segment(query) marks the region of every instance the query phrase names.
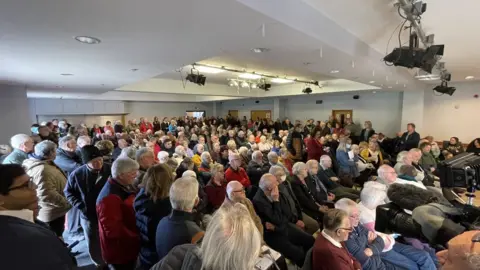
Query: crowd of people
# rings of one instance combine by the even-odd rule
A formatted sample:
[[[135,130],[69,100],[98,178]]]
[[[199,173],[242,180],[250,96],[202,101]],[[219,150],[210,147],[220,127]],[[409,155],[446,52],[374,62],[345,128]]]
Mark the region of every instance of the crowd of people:
[[[448,253],[449,243],[457,243],[476,228],[458,220],[458,208],[439,186],[438,163],[466,151],[480,154],[480,138],[472,141],[466,149],[456,136],[439,146],[431,136],[421,137],[415,130],[415,124],[409,123],[406,130],[391,138],[375,131],[371,122],[366,120],[362,129],[350,119],[339,120],[332,117],[325,121],[250,120],[228,116],[224,119],[180,117],[174,118],[129,120],[125,127],[120,121],[87,127],[84,123],[74,127],[66,119],[32,125],[30,134],[18,134],[12,137],[9,146],[1,145],[0,186],[0,240],[5,243],[0,252],[5,269],[75,269],[77,264],[71,249],[72,243],[85,240],[92,264],[99,269],[256,269],[258,260],[277,252],[282,256],[272,259],[272,267],[285,270],[288,262],[304,269],[423,269],[479,269],[480,254],[475,253],[474,240],[470,251]],[[384,225],[377,209],[397,207],[401,211],[387,211],[387,220],[405,231],[388,233],[378,229]],[[448,254],[465,257],[462,268],[455,268],[461,263]],[[409,235],[406,224],[419,226]]]

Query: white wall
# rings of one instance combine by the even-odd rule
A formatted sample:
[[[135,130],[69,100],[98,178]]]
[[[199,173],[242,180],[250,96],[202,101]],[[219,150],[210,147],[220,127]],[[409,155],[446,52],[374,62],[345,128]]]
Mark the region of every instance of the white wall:
[[[0,115],[2,120],[3,126],[0,130],[0,144],[9,144],[9,141],[12,136],[19,133],[30,134],[30,128],[31,124],[28,100],[26,94],[26,89],[23,87],[14,86],[0,85]]]
[[[432,135],[436,139],[441,140],[445,140],[452,136],[458,137],[462,142],[467,143],[476,138],[480,137],[480,125],[478,122],[478,117],[480,114],[480,98],[473,98],[476,94],[480,96],[480,83],[476,82],[468,82],[464,83],[452,83],[449,85],[457,87],[457,89],[453,96],[446,95],[438,96],[438,92],[434,94],[430,87],[425,93],[424,127],[425,135]]]
[[[227,115],[229,110],[238,110],[238,115],[241,120],[245,115],[249,120],[251,117],[251,110],[271,110],[273,114],[274,106],[274,100],[270,98],[268,99],[248,99],[241,100],[225,101],[217,103],[217,112],[219,117],[224,117]],[[260,103],[255,103],[256,100]]]
[[[140,117],[147,117],[151,121],[154,116],[158,116],[160,119],[164,117],[172,117],[185,116],[185,112],[188,110],[195,111],[206,111],[207,117],[212,116],[213,112],[213,102],[203,103],[182,103],[160,102],[126,102],[125,104],[126,112],[129,114],[125,117],[128,119],[135,119],[139,120]]]

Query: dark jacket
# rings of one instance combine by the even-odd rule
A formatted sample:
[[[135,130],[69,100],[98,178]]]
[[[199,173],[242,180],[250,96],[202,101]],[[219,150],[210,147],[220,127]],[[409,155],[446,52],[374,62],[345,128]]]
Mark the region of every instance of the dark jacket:
[[[115,147],[112,153],[112,161],[114,161],[121,155],[122,149],[118,147]]]
[[[60,148],[58,148],[56,153],[56,157],[54,161],[55,164],[68,176],[77,168],[81,166],[82,166],[82,162],[81,157],[77,156],[76,152],[68,152]]]
[[[155,240],[157,227],[161,219],[171,213],[171,204],[169,198],[159,199],[154,202],[149,196],[145,194],[145,190],[143,187],[135,198],[134,205],[136,224],[140,234],[140,239],[141,245],[139,257],[142,269],[149,270],[159,259],[156,250]]]
[[[254,206],[256,212],[260,218],[262,222],[264,229],[264,234],[268,234],[277,233],[284,235],[288,235],[288,224],[289,222],[286,216],[283,214],[281,205],[279,201],[270,201],[265,194],[260,188],[256,193],[254,197],[252,202]],[[265,223],[267,222],[271,223],[275,226],[275,230],[273,231],[266,230]]]
[[[247,169],[247,174],[250,180],[252,185],[257,186],[258,186],[261,177],[265,174],[269,172],[270,167],[269,163],[260,165],[252,160],[252,161],[249,162]]]
[[[117,124],[115,125],[114,126],[114,132],[117,133],[123,133],[124,127],[122,124]]]
[[[70,204],[81,212],[81,216],[85,219],[88,219],[93,222],[96,222],[97,218],[96,205],[98,195],[104,186],[111,173],[110,165],[104,164],[102,170],[98,172],[94,172],[93,170],[89,169],[87,165],[83,165],[72,172],[68,178],[68,180],[64,190],[65,195]]]
[[[62,270],[77,269],[75,259],[70,253],[65,244],[50,230],[46,227],[12,216],[0,215],[0,243],[2,243],[0,250],[0,259],[2,263],[1,269],[6,269],[27,270],[31,269],[40,270],[48,270],[57,269]]]
[[[159,259],[162,259],[176,246],[184,244],[192,243],[194,239],[202,235],[203,231],[194,221],[194,217],[193,214],[173,209],[170,215],[163,218],[157,226],[156,235],[156,249]]]
[[[292,186],[293,191],[305,213],[311,217],[319,221],[323,220],[323,214],[319,211],[319,207],[316,203],[314,196],[309,187],[303,184],[298,177],[294,175],[293,177]],[[304,180],[307,182],[307,179]]]
[[[317,175],[312,175],[308,174],[310,175],[305,179],[305,181],[308,187],[312,193],[315,200],[317,202],[321,204],[328,201],[328,190],[323,182],[319,179]]]
[[[409,134],[408,136],[408,132],[405,132],[400,139],[399,144],[400,142],[399,149],[401,151],[408,151],[413,148],[417,148],[419,146],[420,136],[415,130],[410,136]]]
[[[184,244],[175,247],[159,262],[150,269],[153,270],[200,270],[202,265],[200,251],[197,245],[191,244]]]
[[[332,177],[337,177],[333,170],[330,168],[324,170],[319,164],[319,169],[317,175],[319,178],[327,188],[329,191],[336,188],[340,186],[339,184],[329,179]]]
[[[301,206],[294,193],[289,182],[285,181],[280,184],[279,185],[280,199],[280,203],[282,208],[282,212],[286,215],[290,223],[295,223],[299,220],[303,220],[302,210]]]
[[[367,270],[382,270],[386,269],[385,265],[381,259],[381,254],[384,248],[384,242],[381,237],[377,237],[370,245],[368,242],[368,230],[364,226],[359,224],[350,234],[348,239],[345,243],[348,250],[362,265],[362,269]],[[373,254],[371,257],[366,256],[364,250],[369,247],[372,250]]]
[[[226,185],[219,186],[216,184],[211,180],[210,180],[205,187],[205,193],[207,194],[208,202],[207,211],[208,213],[212,213],[220,207],[223,203],[226,197]]]
[[[114,179],[110,178],[106,183],[100,193],[97,200],[97,210],[99,229],[99,236],[103,259],[109,264],[124,264],[133,262],[137,259],[140,248],[140,242],[138,230],[136,224],[135,213],[133,207],[133,202],[135,198],[135,194],[126,187],[121,185]]]
[[[359,139],[360,141],[364,141],[368,142],[368,139],[375,134],[375,130],[371,129],[368,130],[368,133],[366,129],[362,129],[360,134]]]
[[[203,184],[204,185],[206,185],[208,183],[212,176],[210,172],[210,166],[208,163],[202,162],[199,168],[198,169],[198,173],[199,177]]]
[[[419,206],[431,203],[437,203],[442,204],[446,206],[452,206],[441,194],[435,191],[430,190],[426,190],[413,185],[407,184],[392,184],[388,189],[387,194],[388,198],[395,204],[403,209],[412,210]]]

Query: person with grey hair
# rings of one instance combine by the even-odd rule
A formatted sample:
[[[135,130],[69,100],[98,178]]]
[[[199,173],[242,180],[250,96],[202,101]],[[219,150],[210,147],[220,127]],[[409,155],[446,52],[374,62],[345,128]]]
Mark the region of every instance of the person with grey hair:
[[[235,139],[236,144],[239,148],[242,147],[246,147],[246,146],[248,142],[245,137],[245,132],[241,130],[240,130],[237,135]]]
[[[246,171],[249,178],[253,186],[258,186],[261,177],[266,173],[268,173],[270,166],[269,164],[264,164],[263,160],[263,156],[262,152],[258,151],[254,151],[252,155],[252,159],[249,163]]]
[[[28,159],[28,154],[32,152],[34,148],[34,143],[33,139],[29,136],[25,134],[17,134],[11,138],[10,143],[14,150],[4,159],[2,164],[16,164],[21,165],[24,160]]]
[[[59,141],[59,147],[57,150],[56,157],[54,161],[56,165],[64,171],[67,176],[77,168],[81,166],[82,164],[81,158],[76,154],[77,143],[74,137],[68,136],[64,136]]]
[[[213,165],[213,161],[211,156],[209,152],[203,152],[201,156],[202,163],[198,169],[200,180],[202,181],[203,185],[206,185],[211,178],[211,172],[210,174],[211,165]]]
[[[313,235],[319,228],[318,222],[306,214],[302,212],[302,208],[293,191],[290,182],[285,179],[287,179],[286,174],[283,168],[279,166],[275,165],[270,168],[269,173],[275,176],[277,180],[281,199],[280,200],[284,212],[290,217],[289,221],[295,224],[300,228]]]
[[[328,191],[334,194],[336,199],[347,198],[354,200],[359,200],[360,192],[354,189],[346,187],[340,184],[339,181],[340,180],[332,169],[332,159],[327,155],[323,155],[320,159],[318,175],[319,178],[326,187]]]
[[[127,141],[124,139],[120,139],[119,138],[117,147],[115,147],[112,153],[112,159],[113,161],[117,159],[121,154],[123,149],[127,148],[129,146]]]
[[[175,159],[176,160],[178,164],[180,164],[186,156],[186,154],[185,147],[181,145],[177,145],[175,149],[175,153],[173,155],[173,159]]]
[[[267,154],[269,155],[267,155],[270,166],[279,166],[284,169],[286,175],[289,175],[289,172],[287,168],[279,161],[279,157],[277,153],[272,151]]]
[[[76,153],[78,157],[81,157],[81,150],[84,146],[93,144],[92,143],[92,141],[91,137],[90,137],[86,135],[82,136],[79,136],[77,139],[77,146]]]
[[[203,231],[194,221],[194,216],[193,211],[195,206],[199,203],[198,190],[199,185],[196,179],[190,176],[186,176],[176,180],[171,187],[169,195],[172,208],[171,214],[161,220],[157,227],[156,240],[156,248],[158,256],[160,260],[167,255],[170,250],[176,246],[189,243],[195,243],[203,237]]]
[[[282,207],[280,194],[276,177],[268,173],[262,176],[259,183],[260,188],[256,193],[253,199],[253,203],[257,212],[265,226],[265,232],[264,237],[265,241],[269,246],[278,251],[286,257],[294,262],[297,266],[302,267],[304,262],[307,251],[314,245],[314,237],[303,231],[290,221],[285,211]]]
[[[192,158],[192,160],[197,167],[200,167],[201,163],[202,163],[201,156],[204,151],[204,145],[200,144],[196,144],[193,150],[195,154]]]
[[[139,165],[138,175],[137,176],[134,183],[134,187],[138,188],[141,183],[142,183],[143,177],[146,171],[156,163],[153,151],[150,148],[144,147],[139,149],[136,152],[136,158],[135,158]]]
[[[140,165],[134,160],[127,158],[118,158],[112,165],[111,172],[111,176],[105,184],[100,192],[96,202],[96,209],[98,218],[99,236],[103,258],[105,263],[109,264],[110,269],[134,269],[140,249],[140,242],[138,230],[135,221],[135,214],[133,204],[136,194],[132,186],[135,180]]]
[[[42,141],[35,146],[34,151],[30,158],[23,161],[23,166],[30,177],[32,182],[37,186],[37,192],[38,202],[40,209],[37,218],[41,221],[47,223],[57,236],[61,237],[64,230],[65,215],[70,208],[70,205],[63,192],[67,179],[65,173],[53,161],[56,156],[56,144],[51,141]]]
[[[133,160],[136,160],[136,155],[137,149],[133,146],[128,146],[130,147],[123,148],[121,153],[119,157],[118,158],[122,157],[125,158],[129,158]]]
[[[160,164],[165,164],[169,159],[169,153],[166,151],[160,151],[157,156],[158,162]]]

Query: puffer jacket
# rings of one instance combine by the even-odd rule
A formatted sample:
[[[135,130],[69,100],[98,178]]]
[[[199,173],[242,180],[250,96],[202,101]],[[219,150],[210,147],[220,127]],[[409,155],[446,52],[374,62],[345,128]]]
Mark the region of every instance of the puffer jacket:
[[[63,191],[65,187],[67,180],[66,176],[62,170],[58,167],[52,161],[40,160],[33,158],[29,158],[24,161],[23,164],[28,175],[32,177],[32,181],[37,185],[37,195],[39,202],[40,210],[37,218],[41,221],[46,222],[50,222],[65,215],[71,207],[65,196]]]
[[[387,195],[390,200],[397,205],[403,209],[412,210],[419,206],[431,203],[438,203],[442,204],[446,206],[451,206],[451,204],[439,193],[432,190],[419,188],[413,185],[399,184],[392,184],[387,191]]]
[[[200,270],[202,265],[200,250],[197,245],[191,244],[185,244],[174,247],[160,262],[159,262],[150,269],[153,270]]]

